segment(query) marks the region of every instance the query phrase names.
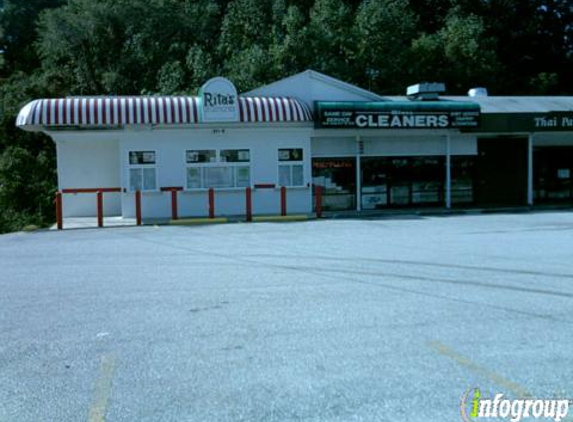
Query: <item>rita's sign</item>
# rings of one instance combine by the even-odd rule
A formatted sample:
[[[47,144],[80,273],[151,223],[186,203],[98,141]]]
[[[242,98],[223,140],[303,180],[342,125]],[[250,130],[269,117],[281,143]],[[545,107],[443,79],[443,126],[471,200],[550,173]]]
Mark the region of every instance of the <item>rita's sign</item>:
[[[396,129],[427,129],[474,128],[479,126],[480,111],[479,105],[471,103],[435,102],[389,102],[365,103],[339,103],[317,102],[316,107],[316,128]]]
[[[239,104],[237,91],[232,82],[225,78],[219,77],[211,79],[204,84],[200,91],[202,121],[207,123],[212,122],[239,122]]]

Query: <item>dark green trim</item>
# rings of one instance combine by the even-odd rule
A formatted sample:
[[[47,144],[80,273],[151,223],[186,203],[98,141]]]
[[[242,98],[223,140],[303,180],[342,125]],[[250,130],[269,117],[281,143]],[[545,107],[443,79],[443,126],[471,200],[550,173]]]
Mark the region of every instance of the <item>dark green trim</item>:
[[[478,103],[468,102],[461,102],[444,100],[442,101],[396,101],[374,102],[323,102],[319,101],[315,102],[315,108],[319,111],[335,110],[356,111],[383,111],[387,112],[396,111],[474,111],[480,111],[480,107]]]
[[[532,113],[486,113],[481,115],[481,125],[477,128],[471,128],[463,129],[464,132],[499,133],[520,133],[543,132],[568,131],[573,131],[573,111],[564,112]]]

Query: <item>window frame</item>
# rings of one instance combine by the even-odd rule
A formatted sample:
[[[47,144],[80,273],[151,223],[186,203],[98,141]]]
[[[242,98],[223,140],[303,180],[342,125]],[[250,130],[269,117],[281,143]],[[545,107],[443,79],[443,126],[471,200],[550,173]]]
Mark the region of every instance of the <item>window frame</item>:
[[[141,184],[142,188],[141,188],[140,192],[160,192],[158,174],[158,153],[157,149],[147,148],[149,149],[137,149],[139,150],[131,149],[127,149],[127,186],[126,190],[131,193],[134,193],[138,190],[132,190],[131,177],[131,170],[136,169],[141,169]],[[154,152],[155,162],[152,164],[131,164],[130,159],[131,153],[137,153],[140,152]],[[146,169],[150,169],[150,168],[154,169],[155,175],[155,187],[152,189],[145,189],[144,185],[144,181],[143,170]]]
[[[277,149],[277,187],[296,188],[303,188],[308,187],[308,183],[305,174],[305,162],[304,158],[306,153],[305,148],[299,146],[294,147],[281,147]],[[302,160],[280,160],[280,150],[293,150],[298,149],[302,151]],[[281,185],[281,167],[283,166],[288,167],[289,169],[290,185]],[[298,185],[293,184],[294,179],[293,174],[295,166],[300,166],[302,169],[302,184]]]
[[[207,191],[211,189],[234,191],[244,190],[248,187],[252,187],[251,167],[252,161],[252,152],[251,148],[245,147],[240,148],[227,147],[223,148],[212,148],[192,149],[186,148],[184,151],[184,162],[185,168],[184,179],[184,191],[195,192]],[[233,186],[223,187],[205,187],[205,168],[227,167],[232,169]],[[188,151],[197,151],[200,150],[206,150],[215,151],[215,161],[211,162],[203,162],[191,163],[187,162],[187,155]],[[221,161],[221,151],[234,150],[238,151],[245,150],[249,152],[249,161],[238,161],[234,162],[230,161]],[[200,170],[200,181],[201,187],[189,187],[188,180],[188,170],[191,168],[196,168]],[[237,168],[247,167],[249,170],[249,182],[247,186],[237,186]]]

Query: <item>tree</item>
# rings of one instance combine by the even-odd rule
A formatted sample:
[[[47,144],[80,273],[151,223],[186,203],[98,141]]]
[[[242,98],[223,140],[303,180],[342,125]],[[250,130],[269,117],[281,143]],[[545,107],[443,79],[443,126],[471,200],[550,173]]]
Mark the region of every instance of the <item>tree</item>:
[[[29,72],[39,66],[39,62],[38,57],[35,51],[34,43],[36,39],[36,21],[39,14],[45,9],[54,8],[63,4],[65,0],[28,0],[24,1],[12,0],[5,0],[3,6],[0,1],[0,56],[4,66],[0,66],[0,78],[9,76],[11,74],[18,71]]]
[[[356,61],[359,67],[360,77],[359,83],[363,84],[373,90],[390,94],[402,93],[405,68],[408,70],[407,53],[416,34],[416,17],[410,8],[408,0],[374,0],[363,3],[358,10],[355,26],[355,38],[357,42]]]
[[[227,61],[234,55],[239,52],[246,50],[256,44],[265,46],[270,44],[269,36],[271,28],[270,2],[266,0],[233,0],[229,5],[222,23],[222,27],[218,49],[221,56],[222,61]]]
[[[413,47],[410,53],[410,62],[414,71],[412,82],[421,81],[442,81],[447,83],[449,93],[465,94],[469,88],[476,86],[490,86],[498,70],[498,65],[494,51],[495,45],[495,40],[486,36],[483,20],[476,15],[460,16],[455,10],[448,18],[444,27],[434,34],[423,34],[413,42]]]
[[[44,13],[40,18],[38,50],[42,59],[43,72],[70,92],[77,94],[134,94],[160,91],[165,88],[166,75],[176,62],[185,63],[190,47],[199,44],[212,49],[214,40],[218,35],[217,22],[219,13],[218,5],[210,0],[188,1],[170,0],[104,0],[96,2],[89,0],[71,0],[67,5]]]
[[[276,25],[274,43],[271,49],[275,66],[279,75],[286,76],[294,74],[305,70],[311,66],[312,56],[310,49],[306,48],[309,44],[309,30],[307,24],[307,19],[298,6],[289,6],[282,18]]]
[[[354,38],[352,33],[354,14],[350,6],[342,0],[317,0],[310,12],[309,35],[309,47],[312,53],[311,67],[319,71],[344,79],[354,79],[355,71],[353,58],[354,54]]]
[[[53,221],[54,211],[52,204],[56,183],[55,149],[52,140],[43,134],[30,133],[17,129],[14,124],[14,117],[18,112],[21,106],[31,98],[47,91],[41,80],[20,72],[11,76],[0,88],[0,98],[2,98],[2,108],[0,108],[0,210],[0,233],[19,229],[29,224],[41,226],[48,224]]]

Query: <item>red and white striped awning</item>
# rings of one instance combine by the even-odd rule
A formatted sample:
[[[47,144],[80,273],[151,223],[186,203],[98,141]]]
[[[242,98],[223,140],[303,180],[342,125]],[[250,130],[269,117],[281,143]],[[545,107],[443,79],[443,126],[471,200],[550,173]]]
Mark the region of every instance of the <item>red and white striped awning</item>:
[[[196,97],[80,97],[60,99],[44,99],[32,101],[23,108],[18,115],[16,125],[23,129],[32,131],[44,128],[72,127],[89,128],[111,128],[127,125],[184,125],[201,123],[200,110],[200,99]],[[284,97],[239,97],[239,122],[304,122],[313,120],[311,111],[305,104],[295,99]]]
[[[241,122],[280,122],[313,121],[312,114],[305,104],[292,98],[282,97],[239,97],[240,106],[239,110]]]

